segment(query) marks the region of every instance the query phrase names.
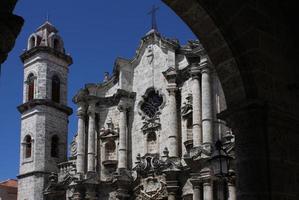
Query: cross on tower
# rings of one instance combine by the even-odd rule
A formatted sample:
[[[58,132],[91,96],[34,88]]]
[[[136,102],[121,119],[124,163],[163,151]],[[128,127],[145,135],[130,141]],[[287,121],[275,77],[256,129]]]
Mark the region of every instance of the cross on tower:
[[[46,15],[46,21],[50,22],[49,21],[49,12],[47,12]]]
[[[158,29],[156,19],[156,13],[159,8],[160,7],[156,7],[155,5],[153,5],[151,11],[147,14],[152,16],[152,22],[151,26],[153,26],[151,28],[157,31],[158,31]]]

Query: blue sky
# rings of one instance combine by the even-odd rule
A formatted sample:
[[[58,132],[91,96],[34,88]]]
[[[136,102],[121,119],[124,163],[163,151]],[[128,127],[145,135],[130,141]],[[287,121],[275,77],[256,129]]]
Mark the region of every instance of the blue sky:
[[[127,1],[117,0],[96,1],[96,0],[83,1],[75,0],[19,0],[14,13],[20,15],[25,19],[25,23],[13,49],[7,60],[2,66],[2,74],[0,78],[0,92],[1,96],[0,105],[0,132],[1,136],[0,143],[0,180],[11,178],[15,178],[18,173],[19,155],[20,115],[16,108],[22,102],[23,70],[19,56],[27,45],[27,38],[39,26],[45,21],[47,13],[49,13],[49,20],[59,31],[64,41],[66,50],[73,58],[74,64],[70,66],[68,96],[69,106],[76,110],[75,106],[71,101],[77,90],[83,87],[85,83],[94,83],[101,82],[105,71],[111,72],[116,57],[132,58],[139,43],[141,38],[150,29],[151,17],[147,15],[153,4],[155,4],[160,7],[157,16],[157,21],[160,33],[170,38],[176,38],[180,40],[181,44],[185,44],[189,39],[194,39],[195,37],[191,31],[173,11],[171,10],[159,0],[131,0]],[[70,117],[69,132],[69,141],[76,131],[77,121],[75,114]]]

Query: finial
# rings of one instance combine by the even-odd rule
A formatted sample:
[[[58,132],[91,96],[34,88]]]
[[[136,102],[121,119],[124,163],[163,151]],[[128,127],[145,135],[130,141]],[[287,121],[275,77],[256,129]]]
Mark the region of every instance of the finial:
[[[160,7],[156,7],[154,4],[152,7],[152,8],[148,14],[149,15],[151,15],[152,19],[151,29],[155,29],[154,30],[158,31],[158,29],[156,19],[156,13],[159,8]]]
[[[49,12],[47,10],[46,17],[46,21],[49,22]]]

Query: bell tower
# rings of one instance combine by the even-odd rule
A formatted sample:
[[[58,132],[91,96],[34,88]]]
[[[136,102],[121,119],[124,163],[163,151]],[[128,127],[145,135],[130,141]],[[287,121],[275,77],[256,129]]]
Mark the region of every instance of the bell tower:
[[[72,113],[72,109],[67,106],[67,82],[69,67],[72,63],[72,58],[66,54],[62,38],[59,36],[58,31],[48,20],[29,36],[27,50],[20,56],[24,66],[24,74],[23,103],[17,108],[21,114],[20,154],[20,163],[18,179],[18,199],[22,200],[26,199],[31,200],[37,199],[44,200],[43,190],[45,189],[50,172],[57,172],[57,164],[67,160],[67,144],[68,122],[68,116]]]

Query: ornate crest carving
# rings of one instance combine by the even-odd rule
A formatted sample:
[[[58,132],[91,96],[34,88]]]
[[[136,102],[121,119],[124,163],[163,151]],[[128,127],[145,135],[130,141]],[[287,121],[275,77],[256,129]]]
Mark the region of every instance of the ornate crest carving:
[[[170,170],[168,169],[174,170],[178,169],[177,170],[181,169],[182,166],[180,160],[181,159],[169,158],[169,152],[167,148],[165,148],[163,152],[163,155],[161,159],[159,159],[159,154],[145,154],[147,155],[141,157],[139,153],[136,158],[137,159],[136,164],[137,165],[133,168],[137,173],[137,174],[142,176],[146,176],[150,174],[160,175],[165,170]]]
[[[162,177],[153,177],[151,176],[142,180],[140,185],[137,187],[136,194],[136,199],[139,200],[154,200],[163,199],[167,197],[167,193],[166,184]]]
[[[158,112],[157,112],[155,116],[152,118],[142,118],[144,119],[142,128],[141,129],[145,132],[155,131],[159,129],[160,129],[161,124],[160,123],[160,119],[159,115],[162,113]]]

